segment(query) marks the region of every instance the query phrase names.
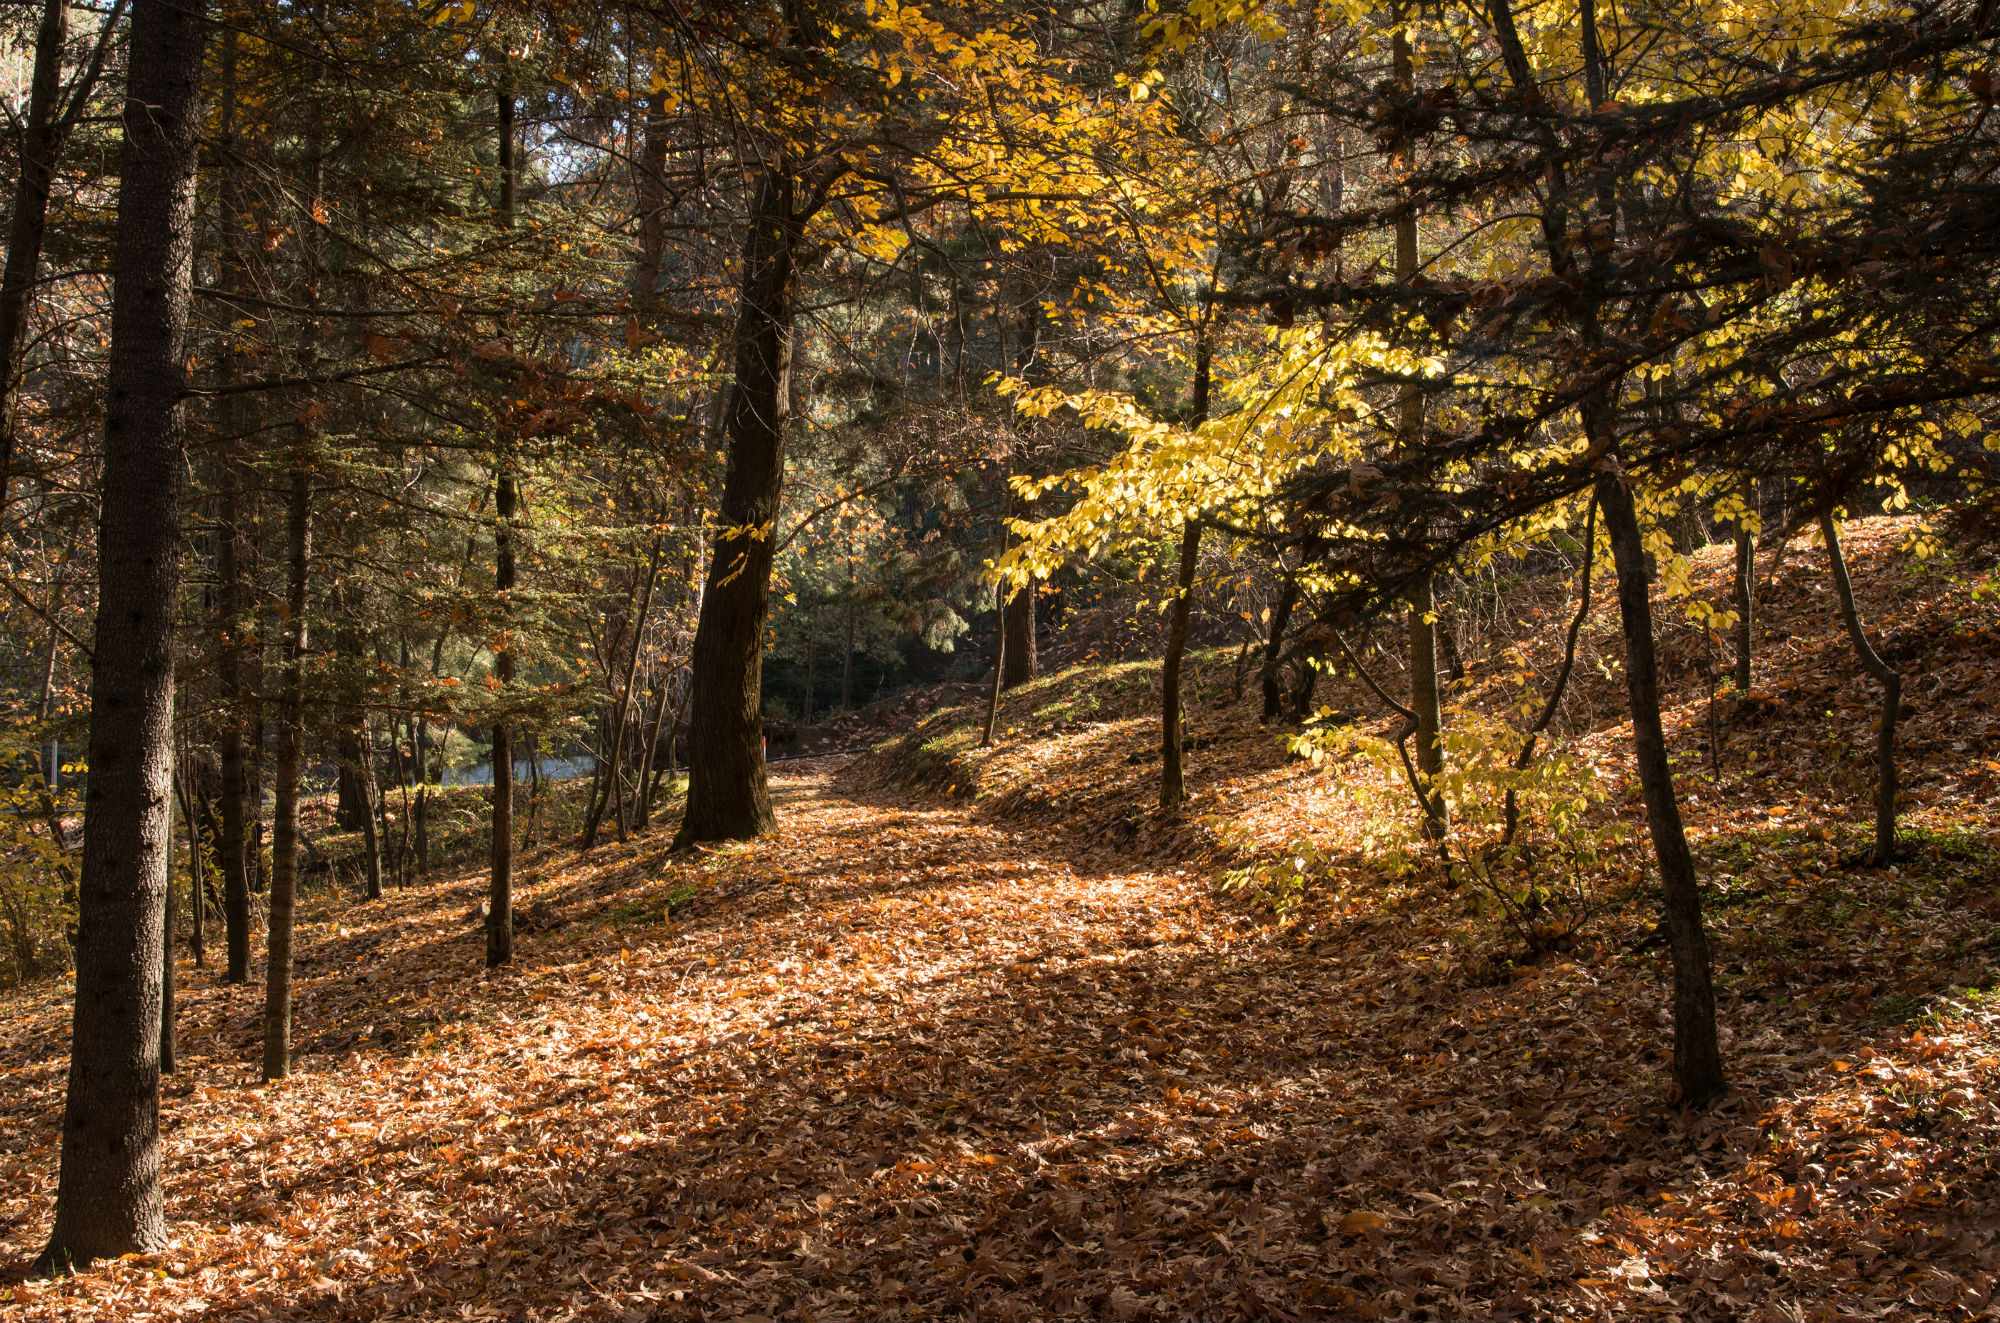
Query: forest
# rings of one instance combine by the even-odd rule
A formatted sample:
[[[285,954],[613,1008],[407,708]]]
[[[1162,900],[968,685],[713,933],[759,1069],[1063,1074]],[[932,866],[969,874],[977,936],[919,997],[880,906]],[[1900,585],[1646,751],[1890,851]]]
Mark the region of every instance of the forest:
[[[13,0],[0,26],[0,1318],[13,1319],[1056,1320],[1995,1319],[2000,1303],[2000,5],[1959,0]]]

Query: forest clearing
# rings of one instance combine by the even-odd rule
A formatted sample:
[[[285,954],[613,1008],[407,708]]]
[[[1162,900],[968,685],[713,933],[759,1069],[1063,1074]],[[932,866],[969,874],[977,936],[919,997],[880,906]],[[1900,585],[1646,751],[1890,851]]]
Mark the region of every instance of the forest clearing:
[[[24,0],[0,9],[0,1300],[8,1320],[1629,1319],[2000,1319],[2000,119],[2000,5],[1963,0]]]

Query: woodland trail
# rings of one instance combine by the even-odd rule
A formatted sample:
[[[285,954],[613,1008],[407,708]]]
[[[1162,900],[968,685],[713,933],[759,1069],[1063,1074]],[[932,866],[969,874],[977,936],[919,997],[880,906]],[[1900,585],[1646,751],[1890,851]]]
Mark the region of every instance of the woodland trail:
[[[788,765],[776,779],[782,827],[773,838],[672,861],[659,843],[534,855],[517,967],[481,975],[477,924],[445,920],[477,895],[476,876],[314,916],[301,941],[301,1074],[274,1088],[253,1084],[257,992],[183,969],[183,1063],[165,1098],[171,1251],[103,1269],[91,1282],[13,1285],[18,1317],[807,1319],[966,1318],[1617,1317],[1658,1305],[1669,1272],[1689,1317],[1727,1317],[1737,1289],[1768,1299],[1833,1299],[1830,1280],[1758,1276],[1756,1253],[1705,1201],[1753,1176],[1769,1119],[1741,1100],[1691,1122],[1658,1100],[1658,985],[1560,967],[1487,988],[1447,976],[1418,916],[1376,912],[1308,942],[1220,907],[1202,878],[1141,867],[1085,842],[1008,827],[963,804],[846,790],[833,760]],[[25,1259],[44,1216],[60,1087],[59,998],[12,1021],[0,1063],[1,1123],[34,1144],[0,1170],[5,1255]],[[1745,1043],[1738,1058],[1769,1082],[1825,1065],[1829,1045],[1806,1041],[1793,1054]],[[1800,1209],[1786,1243],[1808,1263],[1822,1233]],[[1877,1243],[1924,1208],[1878,1205]]]

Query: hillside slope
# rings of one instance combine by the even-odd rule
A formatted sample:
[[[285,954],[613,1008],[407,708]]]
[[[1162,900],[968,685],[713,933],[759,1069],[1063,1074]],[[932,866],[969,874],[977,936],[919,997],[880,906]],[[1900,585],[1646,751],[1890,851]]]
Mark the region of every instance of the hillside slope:
[[[1868,700],[1806,596],[1772,602],[1771,701],[1729,732],[1720,791],[1685,771],[1712,901],[1732,1095],[1705,1116],[1684,1116],[1665,1099],[1665,974],[1640,879],[1607,875],[1600,907],[1567,953],[1526,965],[1475,893],[1367,872],[1343,814],[1352,764],[1298,764],[1228,696],[1226,659],[1199,666],[1194,814],[1173,830],[1152,817],[1144,668],[1054,676],[1009,699],[1009,738],[990,755],[957,746],[963,713],[864,763],[798,761],[778,768],[781,829],[755,844],[669,857],[664,833],[590,854],[546,848],[526,862],[520,963],[496,975],[480,970],[476,874],[412,888],[374,906],[314,906],[300,932],[299,1075],[274,1087],[254,1083],[259,992],[182,966],[182,1066],[163,1101],[172,1248],[59,1282],[0,1281],[11,1318],[1062,1319],[1405,1318],[1974,1319],[1992,1308],[2000,1246],[2000,902],[1990,681],[2000,657],[1994,608],[1944,580],[1900,570],[1886,526],[1861,537],[1864,594],[1918,682],[1908,737],[1915,857],[1895,872],[1839,869],[1858,799]],[[49,986],[0,1005],[0,1261],[24,1264],[46,1228],[62,1082],[66,988]],[[1328,845],[1288,924],[1214,885],[1221,874],[1305,839]],[[1575,719],[1613,757],[1615,678],[1592,672]],[[1684,746],[1702,729],[1684,689],[1677,728]]]

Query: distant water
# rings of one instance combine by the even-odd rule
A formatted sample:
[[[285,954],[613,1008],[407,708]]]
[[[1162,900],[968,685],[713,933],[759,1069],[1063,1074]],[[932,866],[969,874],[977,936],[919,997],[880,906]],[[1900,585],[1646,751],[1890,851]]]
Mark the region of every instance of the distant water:
[[[597,765],[594,755],[585,753],[566,758],[545,757],[539,761],[543,778],[559,781],[589,777]],[[446,769],[442,783],[448,786],[492,785],[493,771],[490,760],[466,767]],[[515,764],[515,779],[518,784],[525,784],[533,778],[533,768],[529,759],[518,759]]]

